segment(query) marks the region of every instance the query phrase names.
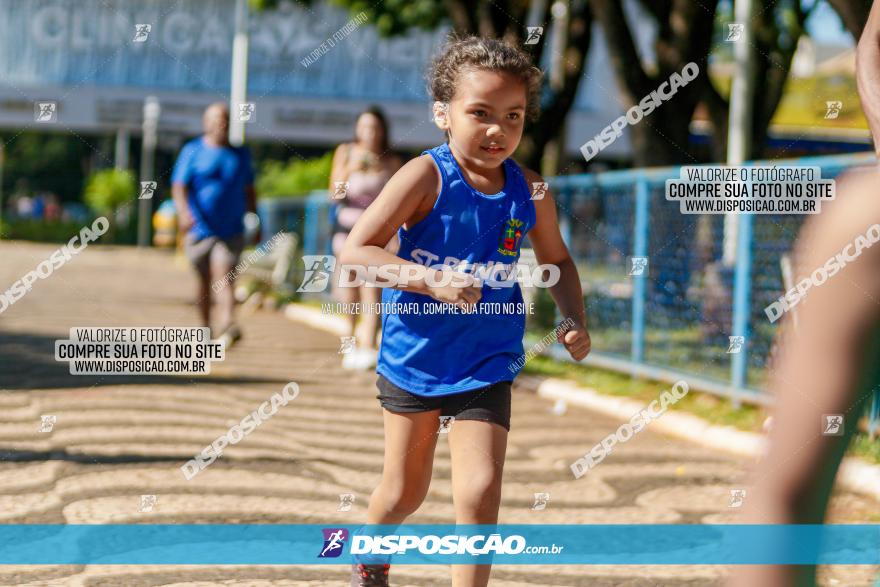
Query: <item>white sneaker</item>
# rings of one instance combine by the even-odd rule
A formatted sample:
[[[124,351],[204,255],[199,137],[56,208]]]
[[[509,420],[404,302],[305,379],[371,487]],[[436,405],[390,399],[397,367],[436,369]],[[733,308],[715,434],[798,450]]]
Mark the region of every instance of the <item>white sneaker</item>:
[[[359,366],[361,370],[369,370],[376,366],[377,362],[378,354],[377,350],[365,348],[366,349],[361,349],[361,354]]]
[[[355,370],[357,362],[357,349],[352,349],[351,351],[343,355],[342,364],[343,369],[348,370]]]
[[[229,349],[242,338],[241,330],[234,324],[228,327],[221,335],[217,341],[223,341],[225,349]]]
[[[355,348],[350,352],[345,354],[343,358],[342,365],[343,369],[350,370],[359,370],[363,371],[371,369],[376,364],[378,352],[376,350],[363,348]]]

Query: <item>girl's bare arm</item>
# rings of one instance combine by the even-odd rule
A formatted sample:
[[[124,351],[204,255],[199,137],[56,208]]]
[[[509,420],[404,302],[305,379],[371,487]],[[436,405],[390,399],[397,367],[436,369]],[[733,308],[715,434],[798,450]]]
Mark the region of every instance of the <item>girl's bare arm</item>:
[[[529,233],[529,239],[534,249],[538,264],[551,264],[557,266],[561,272],[559,282],[549,288],[550,293],[557,305],[563,318],[574,320],[575,326],[571,329],[575,334],[561,333],[560,338],[575,360],[581,360],[589,353],[591,342],[587,329],[583,294],[577,269],[563,240],[559,230],[555,201],[550,190],[547,189],[543,198],[534,200],[536,211],[536,223]],[[528,168],[523,170],[528,186],[544,181],[540,175]]]
[[[437,193],[440,181],[438,172],[430,156],[426,155],[409,161],[389,180],[378,197],[361,216],[347,238],[339,260],[344,265],[371,267],[384,265],[399,268],[399,274],[408,276],[408,285],[393,284],[382,278],[367,280],[380,285],[431,296],[442,301],[476,303],[480,297],[480,287],[455,288],[451,287],[438,288],[429,286],[425,280],[426,275],[437,272],[420,264],[399,257],[384,248],[402,225],[412,218],[425,200]]]
[[[328,190],[330,198],[332,202],[335,191],[335,182],[347,180],[346,159],[346,154],[350,146],[344,143],[337,146],[332,159]]]

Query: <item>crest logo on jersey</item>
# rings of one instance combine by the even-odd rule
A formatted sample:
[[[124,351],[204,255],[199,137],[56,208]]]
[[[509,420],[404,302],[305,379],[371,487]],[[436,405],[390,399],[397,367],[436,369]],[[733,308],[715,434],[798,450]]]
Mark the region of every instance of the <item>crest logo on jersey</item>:
[[[507,221],[503,229],[498,250],[501,254],[508,256],[517,256],[521,239],[524,232],[523,228],[524,222],[518,219],[512,218]]]

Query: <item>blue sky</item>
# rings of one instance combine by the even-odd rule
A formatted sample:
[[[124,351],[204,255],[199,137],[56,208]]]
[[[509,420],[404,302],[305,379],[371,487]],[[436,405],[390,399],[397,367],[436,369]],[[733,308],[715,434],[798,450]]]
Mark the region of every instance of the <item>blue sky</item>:
[[[807,29],[811,37],[822,43],[826,43],[838,45],[854,45],[854,40],[850,34],[843,26],[838,15],[827,2],[823,0],[817,7],[807,22]]]

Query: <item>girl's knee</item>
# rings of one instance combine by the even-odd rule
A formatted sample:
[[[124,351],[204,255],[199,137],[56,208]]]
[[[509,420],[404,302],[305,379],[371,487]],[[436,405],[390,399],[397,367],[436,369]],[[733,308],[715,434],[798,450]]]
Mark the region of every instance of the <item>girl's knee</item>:
[[[390,513],[401,515],[409,515],[415,512],[423,502],[427,492],[427,488],[415,487],[408,487],[402,484],[397,483],[391,484],[381,483],[374,493],[372,498],[381,500],[381,505],[384,510]]]
[[[501,499],[501,475],[488,474],[469,478],[466,483],[456,489],[454,497],[460,509],[472,512],[497,512]]]

